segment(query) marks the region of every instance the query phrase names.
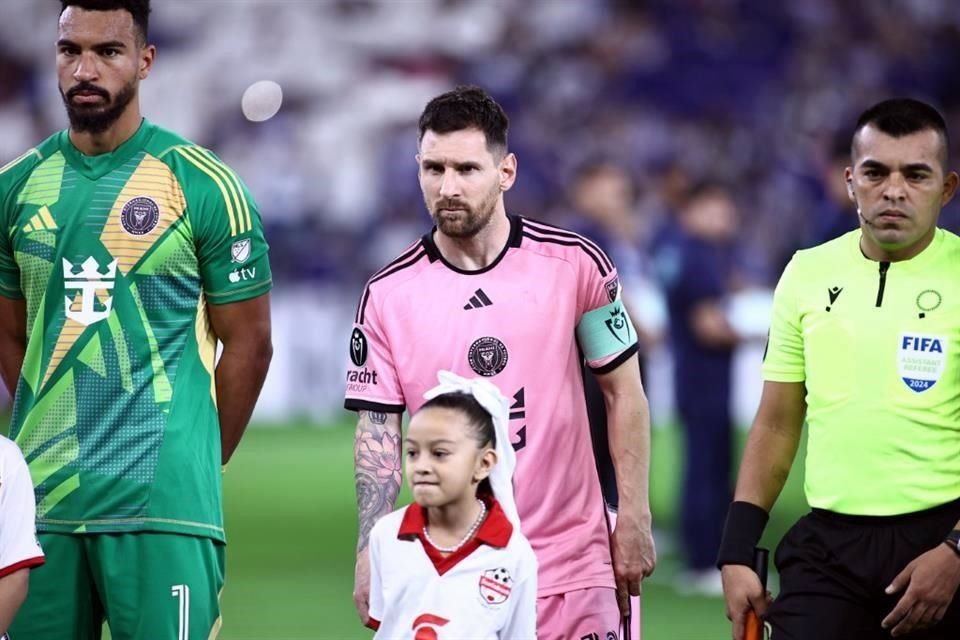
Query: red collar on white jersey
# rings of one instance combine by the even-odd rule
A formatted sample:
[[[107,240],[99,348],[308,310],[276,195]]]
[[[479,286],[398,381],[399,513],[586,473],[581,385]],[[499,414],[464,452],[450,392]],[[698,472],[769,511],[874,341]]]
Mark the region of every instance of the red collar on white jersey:
[[[495,498],[487,497],[483,499],[487,505],[488,511],[486,518],[477,531],[474,537],[452,554],[445,556],[428,541],[424,539],[423,529],[427,524],[426,512],[418,503],[412,503],[406,509],[398,533],[398,539],[418,539],[440,576],[446,573],[483,544],[498,548],[506,547],[512,534],[513,527]]]

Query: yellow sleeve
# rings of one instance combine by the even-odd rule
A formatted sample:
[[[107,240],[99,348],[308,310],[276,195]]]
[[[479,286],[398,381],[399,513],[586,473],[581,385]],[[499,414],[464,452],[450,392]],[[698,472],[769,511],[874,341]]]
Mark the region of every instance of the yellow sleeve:
[[[794,256],[783,272],[774,292],[773,313],[762,370],[764,380],[774,382],[805,382],[805,366],[803,337],[799,307],[800,294],[802,290],[802,281],[798,274],[797,256]]]

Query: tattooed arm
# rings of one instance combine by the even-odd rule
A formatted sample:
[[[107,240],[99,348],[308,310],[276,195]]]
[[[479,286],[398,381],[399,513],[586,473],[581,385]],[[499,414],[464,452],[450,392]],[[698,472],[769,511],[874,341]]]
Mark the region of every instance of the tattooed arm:
[[[367,550],[370,532],[377,520],[393,510],[401,482],[401,414],[370,411],[360,411],[355,438],[355,479],[359,522],[354,594],[354,602],[363,624],[368,623],[370,568]]]

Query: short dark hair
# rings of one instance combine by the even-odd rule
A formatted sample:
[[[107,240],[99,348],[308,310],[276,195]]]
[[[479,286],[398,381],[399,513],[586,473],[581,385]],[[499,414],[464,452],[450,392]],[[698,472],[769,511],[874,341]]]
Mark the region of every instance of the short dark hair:
[[[150,0],[61,0],[61,14],[71,5],[89,11],[105,11],[124,10],[131,14],[133,21],[139,32],[140,44],[146,44],[149,31],[149,15],[151,11]]]
[[[862,129],[869,125],[890,136],[898,138],[925,130],[933,130],[940,135],[943,146],[941,160],[946,166],[949,142],[946,122],[942,116],[933,106],[915,99],[907,98],[896,98],[882,101],[865,110],[858,119],[854,132],[851,152],[855,153],[855,144],[857,136]]]
[[[492,416],[472,395],[461,392],[453,392],[439,395],[425,402],[417,412],[430,408],[450,409],[459,411],[466,416],[468,423],[472,430],[472,434],[479,447],[496,447],[496,433]],[[493,490],[488,477],[484,478],[479,484],[477,490],[477,496],[493,496]]]
[[[457,86],[455,89],[435,97],[426,106],[419,119],[419,142],[428,130],[443,134],[473,128],[481,130],[485,135],[488,149],[505,151],[507,147],[508,118],[502,107],[482,88],[475,86]]]

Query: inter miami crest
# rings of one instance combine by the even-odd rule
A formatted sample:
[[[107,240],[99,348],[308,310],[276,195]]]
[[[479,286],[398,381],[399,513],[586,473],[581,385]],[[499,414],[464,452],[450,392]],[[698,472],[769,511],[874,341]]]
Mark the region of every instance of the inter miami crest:
[[[513,580],[506,568],[499,568],[485,570],[479,580],[479,591],[482,601],[488,605],[496,605],[501,604],[507,600],[512,589]]]
[[[351,360],[355,366],[359,367],[364,365],[366,361],[368,353],[368,345],[366,337],[359,328],[354,328],[350,341],[350,356]]]
[[[471,368],[475,373],[485,377],[492,377],[503,371],[508,361],[508,353],[504,344],[498,338],[486,336],[478,339],[472,343],[468,353],[468,361]]]
[[[135,236],[145,235],[153,230],[158,225],[160,213],[159,207],[155,201],[148,197],[135,197],[127,202],[122,209],[120,217],[121,224],[126,232]]]

